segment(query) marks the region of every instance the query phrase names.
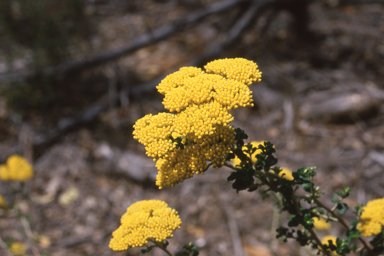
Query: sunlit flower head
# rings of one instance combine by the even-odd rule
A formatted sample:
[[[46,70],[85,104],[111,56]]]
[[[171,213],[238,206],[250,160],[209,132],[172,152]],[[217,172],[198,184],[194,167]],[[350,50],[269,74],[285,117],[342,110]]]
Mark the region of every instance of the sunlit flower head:
[[[13,242],[10,246],[10,250],[14,255],[15,256],[25,256],[26,254],[26,248],[24,244],[19,242]]]
[[[384,198],[380,198],[382,199],[371,200],[373,201],[368,202],[366,206],[362,208],[363,211],[360,217],[362,219],[361,220],[358,224],[358,228],[363,237],[367,237],[379,234],[384,226]]]
[[[248,87],[251,83],[260,81],[261,74],[256,63],[240,58],[213,61],[207,64],[204,70],[193,67],[185,67],[163,79],[157,87],[158,91],[164,95],[163,106],[172,113],[160,113],[156,115],[147,115],[136,122],[134,126],[134,138],[144,145],[148,156],[153,158],[159,171],[156,183],[160,188],[172,186],[196,174],[203,174],[210,162],[215,168],[221,167],[230,151],[230,145],[235,143],[234,129],[229,124],[235,119],[228,111],[241,107],[253,106],[252,93]],[[174,133],[180,138],[182,145],[174,141]]]
[[[33,167],[28,163],[26,159],[18,155],[12,155],[7,159],[6,164],[2,165],[0,165],[0,179],[6,181],[21,181],[23,182],[32,178],[34,174]]]
[[[4,197],[0,195],[0,208],[7,209],[8,209],[9,206],[8,206],[7,202]]]
[[[332,227],[330,222],[325,222],[327,221],[322,218],[318,217],[314,217],[313,219],[314,221],[313,225],[314,224],[315,229],[320,230],[330,230],[331,228]]]
[[[179,217],[178,212],[173,209],[169,208],[165,202],[156,200],[142,200],[131,205],[121,219],[121,226],[112,233],[113,238],[111,240],[109,246],[113,251],[123,251],[135,247],[140,247],[145,245],[150,241],[162,242],[169,238],[173,237],[173,231],[179,228],[182,222]]]

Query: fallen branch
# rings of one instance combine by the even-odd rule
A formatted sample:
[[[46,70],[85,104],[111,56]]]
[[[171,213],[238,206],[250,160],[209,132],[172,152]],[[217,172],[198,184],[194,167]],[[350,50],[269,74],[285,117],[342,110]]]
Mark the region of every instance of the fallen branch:
[[[42,153],[44,149],[52,145],[64,135],[80,127],[89,123],[94,120],[104,111],[109,108],[109,97],[107,95],[87,109],[81,114],[75,117],[66,118],[60,121],[56,129],[54,129],[40,141],[34,141],[33,145],[35,154],[35,157],[39,157]],[[237,21],[228,32],[228,36],[219,45],[215,44],[203,55],[193,60],[189,65],[198,66],[207,60],[222,52],[227,47],[233,43],[252,22],[257,16],[257,12],[261,4],[256,0]],[[153,90],[165,76],[162,76],[147,83],[135,86],[130,93],[134,97],[146,91]],[[271,1],[260,1],[261,3],[273,2]]]
[[[77,69],[88,68],[107,61],[113,60],[123,55],[133,51],[162,39],[172,34],[181,29],[181,27],[195,22],[210,14],[225,10],[241,2],[246,2],[248,1],[227,1],[220,4],[213,5],[201,11],[192,14],[175,25],[175,24],[167,26],[155,31],[151,35],[147,34],[143,35],[128,47],[124,49],[110,53],[102,55],[92,61],[86,61],[72,64],[66,67],[59,66],[52,68],[48,68],[44,75],[62,74]],[[33,142],[34,159],[40,157],[46,148],[50,147],[66,134],[75,130],[93,121],[104,111],[110,107],[108,94],[100,100],[88,108],[82,113],[76,116],[67,118],[61,120],[56,128],[51,130],[47,135]],[[246,11],[241,15],[228,32],[226,37],[222,42],[213,44],[206,53],[196,58],[186,65],[199,66],[218,55],[226,48],[233,44],[241,35],[245,30],[257,18],[264,8],[273,4],[280,2],[284,0],[253,0],[250,6],[245,6]],[[134,97],[139,95],[144,92],[153,90],[165,76],[164,75],[146,83],[133,87],[129,93]],[[36,74],[31,73],[19,78],[22,79],[29,78]],[[0,83],[2,78],[0,75]]]
[[[24,80],[41,76],[45,76],[62,75],[68,73],[98,66],[98,65],[103,64],[109,61],[115,60],[146,46],[153,44],[170,36],[195,23],[212,14],[218,13],[228,9],[242,2],[248,2],[245,0],[227,0],[229,1],[219,2],[201,10],[195,12],[170,24],[148,33],[143,34],[135,39],[127,47],[120,49],[107,52],[93,58],[92,59],[66,63],[55,66],[47,67],[40,70],[29,71],[0,74],[0,83],[6,81],[11,82]]]
[[[221,53],[224,49],[233,44],[235,40],[239,38],[244,31],[252,22],[257,16],[257,12],[259,11],[262,4],[261,5],[258,0],[254,2],[248,9],[235,23],[228,32],[226,38],[220,42],[213,43],[209,48],[204,54],[197,57],[188,63],[182,66],[200,66],[213,58]],[[139,85],[134,86],[131,92],[133,96],[138,96],[144,92],[153,90],[161,81],[167,74],[158,77],[146,83]],[[274,1],[261,1],[263,4],[273,2]],[[169,73],[172,73],[178,70],[177,68]]]

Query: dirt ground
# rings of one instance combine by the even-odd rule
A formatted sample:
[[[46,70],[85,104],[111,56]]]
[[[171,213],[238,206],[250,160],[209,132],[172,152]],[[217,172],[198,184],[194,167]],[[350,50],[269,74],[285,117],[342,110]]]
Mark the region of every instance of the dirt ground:
[[[0,238],[6,242],[11,239],[25,243],[28,247],[28,255],[76,256],[81,255],[140,255],[140,248],[118,253],[107,248],[109,241],[127,207],[138,200],[153,199],[163,200],[179,212],[183,224],[170,241],[169,250],[176,254],[186,242],[195,242],[202,256],[213,255],[247,255],[251,256],[288,255],[306,256],[317,254],[308,248],[301,248],[293,241],[284,243],[275,239],[276,226],[286,224],[289,217],[274,210],[274,197],[263,200],[258,192],[236,192],[226,180],[231,171],[226,168],[208,170],[204,175],[196,175],[173,188],[157,189],[155,185],[156,172],[155,163],[145,155],[144,147],[132,138],[132,127],[135,121],[147,114],[163,111],[161,95],[154,90],[115,101],[95,120],[68,133],[39,153],[34,152],[33,142],[40,139],[63,118],[86,110],[86,104],[63,108],[57,107],[40,112],[33,111],[23,119],[8,106],[5,98],[0,97],[0,154],[3,161],[17,145],[18,152],[33,161],[36,176],[22,188],[26,197],[10,193],[18,185],[0,181],[0,194],[15,203],[19,210],[0,211]],[[266,12],[249,27],[235,43],[220,53],[216,58],[241,57],[256,61],[263,73],[262,82],[251,85],[256,107],[233,111],[235,120],[232,124],[245,130],[251,141],[269,140],[275,145],[279,165],[295,170],[304,166],[318,166],[315,182],[325,192],[322,201],[331,206],[330,197],[341,187],[350,186],[353,192],[346,202],[352,210],[356,204],[384,196],[383,170],[384,166],[384,4],[341,5],[336,1],[313,1],[309,6],[309,31],[313,39],[307,41],[294,35],[293,15],[286,11]],[[141,49],[130,55],[87,72],[82,77],[86,88],[99,88],[99,95],[90,97],[86,91],[72,97],[88,103],[110,93],[113,70],[117,66],[133,90],[144,83],[178,68],[209,49],[212,43],[223,38],[240,12],[235,8],[226,12],[209,16],[202,22],[155,44]],[[129,4],[115,0],[96,2],[88,7],[94,14],[96,37],[86,55],[121,48],[149,28],[160,27],[216,1],[133,1]],[[334,223],[331,232],[319,232],[321,238],[325,233],[346,237],[342,226]],[[147,255],[166,255],[156,249]],[[350,221],[354,215],[348,212],[345,217]],[[4,249],[0,247],[0,255],[8,255]],[[104,78],[97,80],[87,79],[92,76]]]

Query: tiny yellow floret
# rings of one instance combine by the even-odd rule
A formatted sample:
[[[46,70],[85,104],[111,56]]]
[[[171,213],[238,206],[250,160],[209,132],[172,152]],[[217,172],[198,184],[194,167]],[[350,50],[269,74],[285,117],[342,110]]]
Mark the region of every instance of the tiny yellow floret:
[[[313,219],[314,221],[313,225],[314,224],[315,229],[320,230],[330,230],[331,228],[331,224],[332,223],[328,222],[322,218],[318,217],[314,217]]]
[[[384,226],[384,198],[380,198],[382,199],[376,199],[369,202],[368,202],[366,206],[362,208],[363,210],[361,217],[360,215],[361,220],[358,224],[358,228],[363,237],[367,237],[379,234]]]
[[[140,247],[145,245],[150,241],[162,242],[169,238],[173,237],[172,232],[179,228],[182,222],[181,221],[177,211],[169,207],[165,202],[156,200],[142,200],[131,205],[121,219],[121,226],[112,233],[113,238],[111,240],[109,246],[113,251],[123,251],[135,247]]]
[[[29,164],[26,159],[20,156],[16,155],[12,155],[7,159],[6,164],[0,166],[0,179],[6,181],[21,181],[23,182],[32,178],[34,174],[32,165]]]
[[[25,256],[26,254],[26,249],[24,244],[19,242],[13,242],[10,246],[10,248],[9,248],[11,252],[12,252],[14,256]]]

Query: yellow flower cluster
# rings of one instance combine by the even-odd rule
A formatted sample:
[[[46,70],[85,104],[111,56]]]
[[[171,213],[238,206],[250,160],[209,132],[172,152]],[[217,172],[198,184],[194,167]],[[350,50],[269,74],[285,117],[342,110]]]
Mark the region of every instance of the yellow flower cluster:
[[[235,144],[234,128],[228,125],[235,118],[228,112],[239,107],[253,106],[252,93],[248,87],[251,83],[260,81],[261,74],[256,63],[245,59],[237,58],[233,59],[225,59],[212,61],[205,66],[205,71],[195,67],[185,67],[163,79],[157,87],[158,91],[164,95],[163,106],[172,113],[160,113],[156,115],[147,115],[136,122],[134,126],[133,137],[145,146],[147,155],[157,161],[156,165],[159,170],[156,183],[161,188],[175,185],[196,174],[202,174],[208,166],[207,162],[211,162],[216,169],[222,166],[229,152],[230,145]],[[172,142],[171,135],[175,139],[175,134],[182,138],[183,148],[178,147],[177,142]]]
[[[135,247],[140,247],[146,245],[151,240],[159,242],[162,242],[169,238],[173,237],[172,232],[180,227],[181,221],[177,212],[173,209],[169,208],[165,202],[156,200],[142,200],[131,205],[121,219],[121,226],[112,233],[113,237],[110,242],[109,247],[115,251],[123,251]]]
[[[26,249],[24,244],[19,242],[13,242],[10,247],[10,251],[12,252],[14,256],[25,256],[26,254]]]
[[[0,208],[7,209],[8,209],[8,205],[7,202],[4,197],[0,195]]]
[[[318,217],[314,217],[313,219],[314,221],[313,225],[314,224],[315,229],[320,230],[330,230],[331,228],[331,223],[329,222],[325,222],[327,221],[322,218]]]
[[[384,226],[384,198],[380,198],[382,199],[371,200],[373,201],[368,202],[366,206],[362,208],[363,210],[361,217],[360,215],[361,220],[358,224],[358,228],[363,237],[367,237],[379,234]]]
[[[32,165],[29,164],[26,159],[20,156],[16,155],[11,155],[7,160],[6,164],[2,165],[0,165],[0,179],[6,181],[21,181],[23,182],[27,180],[32,178],[34,173]]]

